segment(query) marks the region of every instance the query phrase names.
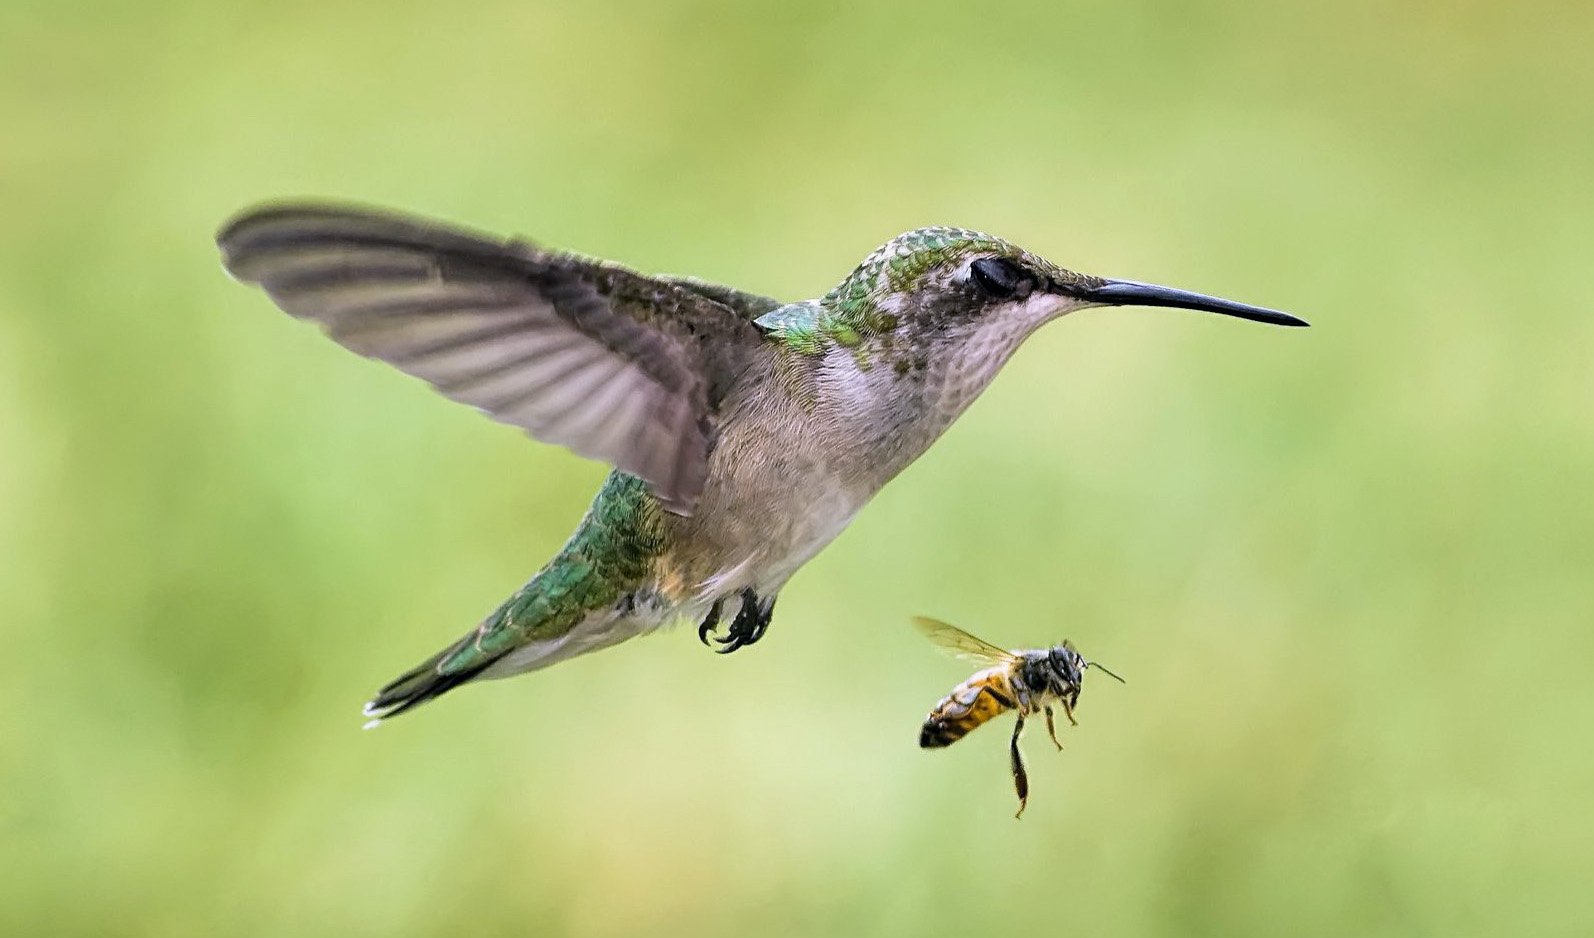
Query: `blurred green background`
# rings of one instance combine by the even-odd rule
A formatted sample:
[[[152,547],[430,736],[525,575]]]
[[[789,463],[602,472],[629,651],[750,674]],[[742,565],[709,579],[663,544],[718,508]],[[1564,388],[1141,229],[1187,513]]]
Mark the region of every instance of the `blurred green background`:
[[[1594,928],[1594,490],[1594,322],[1587,297],[1594,228],[1594,7],[1568,3],[659,3],[6,2],[0,15],[0,932],[9,935],[1382,935],[1589,934]],[[720,659],[681,628],[517,680],[470,687],[374,733],[358,732],[367,693],[478,621],[563,542],[604,469],[500,427],[328,342],[223,275],[209,238],[224,217],[253,201],[296,195],[356,198],[795,299],[822,293],[885,237],[924,223],[982,227],[1081,270],[1162,282],[1293,310],[1315,323],[1307,333],[1151,309],[1084,313],[1037,334],[971,412],[784,590],[777,624],[758,648]],[[937,614],[1007,644],[1072,638],[1130,680],[1092,683],[1064,755],[1031,735],[1032,806],[1015,824],[1002,727],[935,754],[914,746],[923,713],[964,674],[905,627],[910,613]]]

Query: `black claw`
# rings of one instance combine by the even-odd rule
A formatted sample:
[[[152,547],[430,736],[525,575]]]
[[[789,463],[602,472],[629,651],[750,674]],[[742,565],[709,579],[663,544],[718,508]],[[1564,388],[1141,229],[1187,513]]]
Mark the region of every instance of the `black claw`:
[[[763,600],[751,589],[744,589],[740,595],[742,605],[724,637],[715,637],[714,641],[721,646],[713,650],[720,654],[727,654],[758,641],[767,630],[772,614],[775,599]],[[707,634],[700,629],[700,636]]]
[[[709,636],[718,624],[722,611],[722,601],[715,601],[698,627],[698,635],[700,642],[709,647]]]

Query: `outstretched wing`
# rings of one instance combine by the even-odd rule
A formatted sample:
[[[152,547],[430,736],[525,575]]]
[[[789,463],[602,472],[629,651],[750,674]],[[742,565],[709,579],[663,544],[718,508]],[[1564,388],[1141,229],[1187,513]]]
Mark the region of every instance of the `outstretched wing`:
[[[239,280],[260,285],[286,313],[318,322],[339,344],[425,380],[442,393],[511,425],[642,478],[668,509],[689,515],[704,485],[720,399],[747,362],[761,335],[751,321],[709,291],[575,255],[544,251],[520,241],[503,241],[431,222],[367,209],[291,203],[253,210],[228,223],[216,237],[229,272]]]
[[[989,643],[953,625],[929,617],[915,616],[912,620],[915,627],[939,648],[957,658],[988,665],[1009,663],[1017,659],[1012,653]]]

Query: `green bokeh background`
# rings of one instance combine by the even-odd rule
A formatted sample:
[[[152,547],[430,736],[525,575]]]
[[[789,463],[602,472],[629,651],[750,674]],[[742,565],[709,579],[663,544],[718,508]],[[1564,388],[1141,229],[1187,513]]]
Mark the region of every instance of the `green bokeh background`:
[[[1594,422],[1594,323],[1587,296],[1594,229],[1594,9],[1585,3],[660,3],[7,3],[0,7],[0,934],[15,935],[1384,935],[1589,934],[1594,928]],[[758,647],[720,659],[680,628],[518,680],[468,688],[374,733],[358,732],[366,694],[473,624],[560,545],[604,469],[500,427],[339,349],[222,275],[209,236],[226,215],[254,201],[292,195],[358,198],[795,299],[824,291],[880,240],[923,223],[982,227],[1078,269],[1205,290],[1297,311],[1315,324],[1304,332],[1157,310],[1091,311],[1042,331],[955,428],[784,590],[776,626]],[[914,746],[923,712],[962,675],[904,626],[914,612],[937,614],[1008,644],[1072,638],[1130,680],[1092,683],[1064,755],[1031,736],[1032,807],[1014,823],[1001,728],[932,754]]]

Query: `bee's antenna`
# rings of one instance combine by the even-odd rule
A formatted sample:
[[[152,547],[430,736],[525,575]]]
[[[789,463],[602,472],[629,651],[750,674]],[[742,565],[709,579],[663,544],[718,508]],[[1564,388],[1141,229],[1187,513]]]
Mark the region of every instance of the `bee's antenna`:
[[[1086,667],[1091,667],[1100,670],[1120,683],[1126,684],[1126,681],[1121,677],[1098,662],[1086,662]]]

